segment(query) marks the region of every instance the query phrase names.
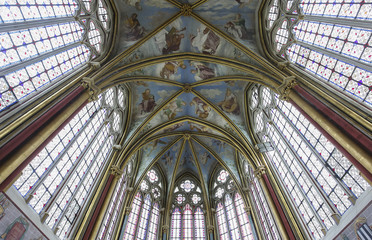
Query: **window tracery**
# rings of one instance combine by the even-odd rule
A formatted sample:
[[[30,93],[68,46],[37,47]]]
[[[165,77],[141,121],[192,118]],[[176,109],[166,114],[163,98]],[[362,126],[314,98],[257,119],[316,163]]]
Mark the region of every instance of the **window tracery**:
[[[140,239],[144,240],[146,239],[153,240],[157,239],[158,231],[159,233],[160,212],[160,208],[164,197],[163,194],[163,186],[161,178],[158,171],[156,167],[154,167],[148,171],[145,178],[144,178],[139,186],[139,189],[135,196],[133,200],[131,212],[130,213],[124,231],[123,240]]]
[[[87,199],[95,186],[96,182],[106,165],[113,146],[121,134],[117,129],[114,118],[118,118],[123,122],[126,113],[126,109],[120,107],[115,97],[118,91],[124,91],[123,87],[119,86],[107,91],[100,95],[98,101],[88,103],[71,121],[67,123],[49,143],[40,151],[23,171],[21,175],[14,184],[15,187],[24,198],[29,205],[39,214],[42,219],[45,217],[45,222],[47,226],[56,231],[56,235],[62,239],[67,238],[77,220],[82,209],[85,205]],[[112,93],[110,99],[114,105],[107,104],[107,96]],[[114,111],[120,112],[120,115],[113,116]]]
[[[111,22],[109,16],[110,10],[103,0],[83,1],[68,0],[46,1],[13,1],[8,0],[0,2],[0,112],[30,95],[45,88],[73,71],[78,69],[90,60],[99,60],[108,52],[108,43],[111,31]]]
[[[199,240],[206,239],[206,231],[203,199],[200,184],[193,180],[192,178],[184,177],[176,184],[173,193],[172,209],[170,235],[171,240],[185,239],[194,240]]]
[[[297,109],[288,102],[283,101],[266,87],[255,85],[249,90],[250,102],[257,104],[250,108],[250,114],[253,118],[252,124],[258,143],[268,143],[273,147],[274,151],[266,151],[265,154],[279,179],[292,200],[302,219],[309,229],[310,234],[318,240],[331,226],[338,222],[340,218],[355,201],[369,186],[350,161],[329,142]]]
[[[372,58],[371,35],[372,29],[371,24],[372,16],[371,12],[372,4],[364,1],[324,2],[315,2],[310,0],[282,1],[273,0],[269,3],[266,15],[266,23],[267,37],[274,55],[287,59],[300,69],[313,74],[330,86],[352,97],[367,106],[372,107],[372,95],[371,64]]]
[[[218,228],[218,234],[220,240],[227,240],[231,239],[235,240],[239,239],[246,240],[254,240],[251,224],[249,220],[248,215],[244,208],[244,202],[241,196],[237,190],[234,182],[226,170],[222,169],[217,172],[213,182],[212,197],[214,201],[216,208],[216,217]]]

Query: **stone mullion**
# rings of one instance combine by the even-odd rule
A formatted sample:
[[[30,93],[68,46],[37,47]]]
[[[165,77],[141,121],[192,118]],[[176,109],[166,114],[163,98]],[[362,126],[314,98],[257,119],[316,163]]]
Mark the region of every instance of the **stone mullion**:
[[[2,33],[23,30],[38,27],[48,26],[56,24],[65,23],[77,20],[74,17],[70,16],[65,16],[67,17],[63,17],[48,19],[43,19],[30,21],[24,22],[18,22],[4,23],[0,25],[0,33]]]
[[[323,232],[323,234],[326,230],[327,229],[324,223],[317,213],[312,204],[307,197],[306,194],[303,189],[300,185],[297,179],[293,174],[293,173],[287,163],[283,156],[280,153],[279,155],[279,151],[276,145],[275,144],[274,148],[281,160],[285,165],[286,169],[287,167],[288,172],[295,181],[295,183],[300,190],[301,188],[301,194],[306,202],[308,203],[308,205],[312,207],[311,209],[318,222],[323,228],[322,230]],[[279,173],[276,167],[274,166],[273,168],[275,171],[277,175],[280,179]],[[272,142],[271,136],[270,139]],[[271,161],[269,161],[270,163],[271,165]],[[292,194],[290,193],[289,193],[290,195]],[[284,183],[283,185],[285,185]],[[323,230],[324,229],[324,231]]]
[[[67,211],[74,199],[79,190],[82,186],[84,181],[88,175],[91,169],[93,168],[94,164],[93,162],[87,169],[86,172],[80,180],[80,182],[70,198],[71,200],[65,207],[54,226],[54,229],[57,228],[60,222],[66,214]],[[99,149],[96,156],[101,153],[102,150],[105,145],[105,143],[103,143],[99,148]],[[66,185],[69,178],[66,177],[66,184],[64,184],[64,187],[69,187]],[[47,207],[48,207],[48,211],[52,204],[52,201]],[[59,191],[61,192],[64,190],[62,189]],[[75,172],[73,169],[71,172]],[[97,133],[96,137],[98,135]],[[84,157],[83,155],[82,159]],[[78,166],[77,164],[76,166]],[[81,205],[80,207],[82,207]],[[53,202],[54,204],[54,201]]]
[[[340,177],[335,173],[335,175],[338,177],[333,177],[339,185],[344,191],[347,194],[348,198],[353,205],[354,205],[356,200],[355,196],[351,191],[349,187],[342,181]],[[322,164],[322,166],[330,171],[332,171],[328,165],[327,167],[327,162],[321,158],[320,159],[319,152],[315,149],[316,148],[311,146],[308,140],[302,133],[300,133],[298,134],[306,145],[308,145],[309,148],[314,155],[319,159]],[[282,116],[282,117],[286,119],[288,123],[292,126],[293,129],[298,129],[294,124],[282,111],[278,106],[278,111]]]
[[[17,64],[15,64],[7,68],[0,71],[0,76],[3,76],[18,70],[22,68],[26,67],[30,65],[46,59],[47,58],[51,57],[68,50],[82,45],[80,42],[77,42],[61,47],[49,52],[41,54],[38,56],[25,61],[23,61]]]
[[[338,224],[340,219],[340,215],[338,210],[325,192],[321,187],[319,183],[314,177],[308,170],[306,166],[301,159],[297,152],[292,149],[291,146],[292,146],[288,140],[284,137],[282,133],[275,124],[271,124],[278,133],[281,138],[285,143],[288,148],[287,149],[291,152],[293,156],[297,161],[297,162],[301,167],[302,172],[312,181],[312,184],[315,188],[324,201],[328,205],[329,209],[332,214],[332,219]],[[291,172],[292,172],[284,159],[283,160],[286,165],[287,169]],[[275,145],[276,151],[278,151],[276,147]],[[270,138],[272,141],[271,137]],[[282,154],[277,154],[280,155]]]
[[[80,163],[81,159],[83,159],[86,153],[90,146],[94,141],[99,133],[105,125],[106,124],[102,124],[99,130],[96,135],[92,139],[87,147],[83,150],[79,156],[79,162],[74,165],[70,170],[69,168],[69,173],[65,176],[61,183],[59,187],[59,190],[52,195],[54,195],[44,206],[42,211],[47,212],[52,204],[53,204],[59,193],[63,191],[63,190],[66,186],[67,181],[68,183],[69,178],[71,175],[75,170]]]
[[[256,192],[257,199],[258,201],[254,202],[258,205],[255,207],[261,207],[262,211],[262,216],[259,212],[259,209],[257,209],[257,214],[260,216],[258,217],[261,221],[261,225],[262,223],[264,225],[264,221],[266,221],[268,229],[269,233],[270,231],[270,235],[274,240],[274,237],[271,226],[269,225],[270,223],[267,215],[263,215],[265,214],[265,209],[263,201],[261,201],[260,194],[260,192],[254,181],[255,180],[251,180],[253,181],[252,183],[254,190],[252,190]],[[263,234],[266,232],[263,225],[260,226]],[[262,188],[262,194],[265,198],[265,194]],[[270,209],[266,209],[270,212],[269,213],[273,215]],[[258,178],[257,180],[258,184],[260,184],[261,186],[261,184]]]
[[[309,44],[305,42],[299,41],[296,42],[296,43],[303,47],[307,48],[311,51],[316,50],[314,51],[320,52],[320,53],[336,59],[353,65],[356,67],[360,67],[370,72],[372,72],[372,66],[369,64],[365,63],[361,61],[356,60],[350,57],[350,58],[341,54],[342,53],[337,53],[327,49],[319,47],[315,45]]]
[[[72,141],[71,141],[65,146],[64,151],[63,153],[58,155],[57,157],[50,166],[49,165],[47,171],[45,171],[39,179],[32,187],[32,189],[23,197],[27,200],[25,201],[28,202],[32,199],[31,198],[35,192],[43,183],[46,177],[48,177],[49,173],[53,170],[67,152],[71,145],[73,145],[84,130],[81,130],[75,135]],[[96,110],[94,114],[90,117],[88,121],[83,127],[85,127],[89,125],[94,117],[96,116],[99,111],[100,110]]]

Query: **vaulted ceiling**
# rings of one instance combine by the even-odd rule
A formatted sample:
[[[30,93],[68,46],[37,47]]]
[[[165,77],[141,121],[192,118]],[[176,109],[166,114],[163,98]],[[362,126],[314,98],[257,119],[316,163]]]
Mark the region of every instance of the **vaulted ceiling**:
[[[237,183],[241,182],[238,171],[238,151],[254,153],[250,137],[249,120],[246,109],[246,91],[251,83],[275,83],[276,73],[271,66],[260,55],[260,51],[256,21],[259,4],[258,0],[210,0],[206,1],[184,0],[117,0],[119,20],[111,66],[113,70],[101,77],[100,81],[103,88],[118,84],[126,83],[131,91],[129,124],[126,129],[123,145],[129,154],[140,149],[137,184],[151,167],[158,163],[165,174],[169,191],[177,178],[186,172],[195,175],[207,189],[213,169],[220,166],[228,170]],[[121,158],[121,164],[126,162],[128,155]]]

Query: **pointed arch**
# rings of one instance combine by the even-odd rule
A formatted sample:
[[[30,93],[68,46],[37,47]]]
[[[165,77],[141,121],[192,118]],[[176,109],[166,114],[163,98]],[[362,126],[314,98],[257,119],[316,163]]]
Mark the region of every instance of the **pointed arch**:
[[[112,6],[103,0],[94,0],[89,3],[82,1],[69,0],[64,2],[60,1],[45,4],[16,2],[9,3],[3,2],[0,6],[1,11],[0,16],[1,33],[0,38],[1,45],[0,62],[0,111],[8,115],[16,104],[18,106],[42,92],[48,91],[52,85],[60,85],[73,73],[83,69],[89,61],[101,61],[109,52],[113,31]]]
[[[237,188],[228,171],[219,167],[215,171],[211,179],[210,190],[211,199],[216,209],[216,221],[218,225],[217,231],[219,240],[231,239],[254,240],[252,228],[254,228],[253,223],[250,222],[244,206],[244,202]]]
[[[193,240],[200,239],[202,240],[207,239],[206,232],[205,216],[206,212],[204,201],[205,197],[203,197],[203,192],[199,181],[192,175],[187,173],[179,176],[170,195],[172,199],[171,204],[171,220],[170,233],[171,239],[186,239]]]
[[[159,169],[155,166],[146,173],[146,177],[142,180],[138,188],[135,192],[130,213],[127,221],[124,226],[122,239],[156,239],[158,238],[160,223],[160,209],[163,204],[165,197],[164,190],[165,186],[163,177],[159,174]]]
[[[283,101],[269,89],[258,85],[253,85],[250,91],[250,114],[254,135],[260,148],[281,184],[286,190],[295,206],[298,215],[308,228],[308,232],[315,238],[321,238],[331,226],[337,224],[344,213],[369,186],[368,182],[360,176],[359,172],[343,154],[304,117],[291,103]]]

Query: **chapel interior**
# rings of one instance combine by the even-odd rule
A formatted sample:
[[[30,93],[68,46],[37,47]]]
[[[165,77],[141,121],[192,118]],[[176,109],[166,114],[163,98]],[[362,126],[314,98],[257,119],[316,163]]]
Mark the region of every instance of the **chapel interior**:
[[[372,240],[372,2],[368,0],[102,0],[0,0],[0,239],[15,240],[101,239],[136,240],[295,240],[305,239],[328,240]]]

